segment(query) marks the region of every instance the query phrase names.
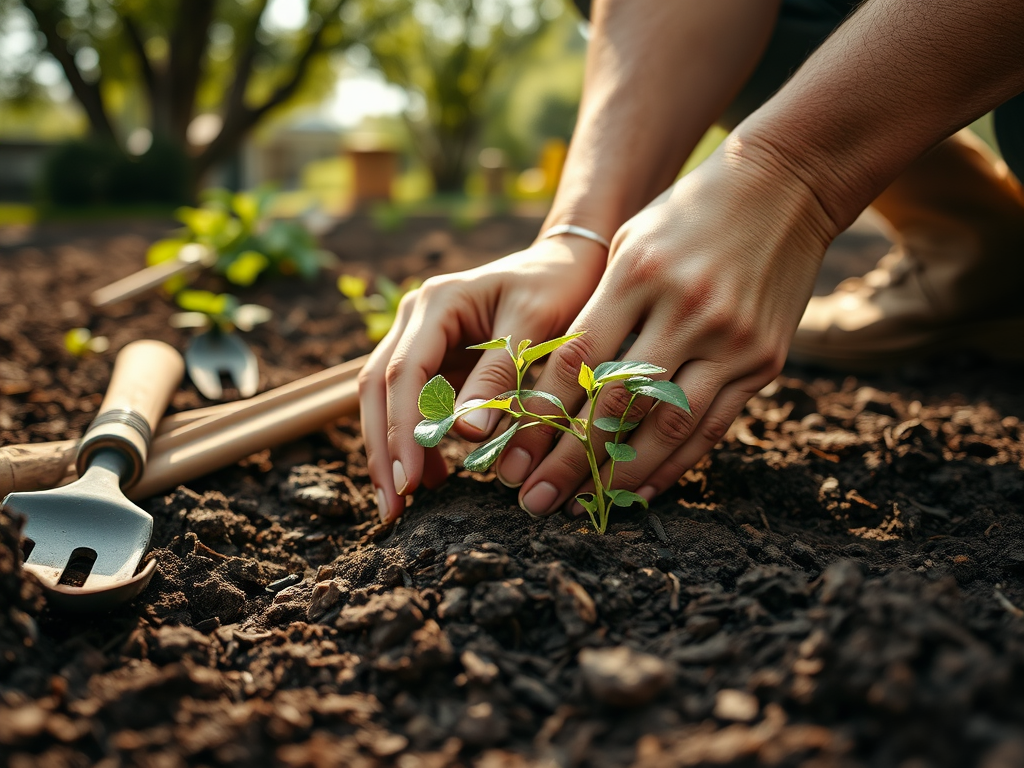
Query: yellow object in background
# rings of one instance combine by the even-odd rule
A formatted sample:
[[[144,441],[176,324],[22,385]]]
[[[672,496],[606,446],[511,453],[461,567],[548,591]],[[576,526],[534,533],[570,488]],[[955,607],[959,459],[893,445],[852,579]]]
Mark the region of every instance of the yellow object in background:
[[[557,188],[567,155],[567,144],[562,138],[552,138],[545,141],[541,151],[539,166],[544,173],[545,181],[545,190],[549,195],[553,195]]]

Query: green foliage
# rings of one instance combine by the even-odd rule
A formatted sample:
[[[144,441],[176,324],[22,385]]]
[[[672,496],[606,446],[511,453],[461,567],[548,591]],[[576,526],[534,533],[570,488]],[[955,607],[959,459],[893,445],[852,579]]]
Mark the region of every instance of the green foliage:
[[[188,166],[183,154],[167,143],[155,142],[145,154],[139,157],[129,157],[112,143],[96,140],[73,140],[58,145],[45,159],[37,190],[40,202],[46,205],[66,207],[161,203],[171,205],[187,200],[188,180]]]
[[[548,23],[540,11],[540,0],[528,0],[516,3],[505,0],[423,0],[400,13],[393,12],[385,25],[367,43],[374,62],[388,80],[416,96],[411,102],[418,114],[408,116],[414,146],[432,173],[436,191],[462,193],[469,161],[475,154],[479,133],[499,94],[505,94],[518,62]]]
[[[101,354],[109,348],[109,341],[107,337],[101,336],[93,336],[88,328],[78,327],[70,330],[65,334],[64,341],[65,349],[75,357],[82,357],[92,354]]]
[[[454,388],[439,374],[426,383],[419,397],[419,408],[424,420],[414,429],[414,439],[426,448],[436,446],[457,420],[471,411],[483,408],[499,409],[509,414],[514,421],[511,428],[477,448],[464,461],[466,468],[481,472],[491,466],[517,430],[542,423],[577,438],[586,453],[596,491],[592,494],[580,494],[575,498],[588,513],[596,530],[603,534],[607,527],[611,506],[628,507],[637,502],[647,507],[647,501],[633,491],[612,488],[616,464],[632,461],[638,456],[635,447],[620,440],[640,423],[625,420],[638,396],[646,396],[689,412],[686,396],[678,385],[669,381],[651,379],[649,375],[664,373],[666,369],[641,361],[615,361],[603,363],[592,369],[583,362],[578,379],[588,398],[592,416],[604,387],[619,380],[632,395],[621,417],[579,418],[570,416],[559,398],[544,391],[523,389],[524,376],[532,363],[583,334],[575,333],[535,345],[529,340],[523,340],[513,349],[511,335],[468,347],[474,350],[506,350],[517,372],[517,388],[487,401],[472,401],[456,409]],[[554,416],[529,411],[523,403],[534,398],[544,399],[560,411]],[[602,478],[595,446],[602,444],[609,458],[608,478]],[[602,431],[614,433],[614,440],[599,440],[591,434],[594,427]]]
[[[371,341],[378,342],[385,336],[394,323],[400,302],[404,295],[419,287],[421,283],[417,278],[408,278],[399,285],[382,275],[377,277],[375,281],[377,293],[367,296],[368,284],[363,278],[345,274],[338,279],[338,289],[346,298],[350,306],[360,314],[366,327],[367,334]]]
[[[247,332],[257,325],[267,321],[272,317],[272,311],[262,305],[252,304],[241,304],[235,296],[226,293],[218,294],[209,291],[184,289],[176,293],[175,302],[185,311],[172,316],[171,324],[178,328],[190,327],[207,328],[214,326],[225,332],[232,332],[236,329]]]
[[[151,246],[147,255],[147,262],[154,264],[176,257],[181,247],[188,243],[198,243],[212,250],[216,255],[214,269],[235,285],[250,286],[263,274],[292,275],[297,274],[308,280],[314,279],[322,268],[335,260],[333,254],[319,249],[313,235],[298,222],[272,220],[266,215],[274,197],[268,189],[234,193],[221,189],[214,189],[204,193],[204,203],[198,207],[180,207],[175,214],[185,226],[174,238],[158,241]]]

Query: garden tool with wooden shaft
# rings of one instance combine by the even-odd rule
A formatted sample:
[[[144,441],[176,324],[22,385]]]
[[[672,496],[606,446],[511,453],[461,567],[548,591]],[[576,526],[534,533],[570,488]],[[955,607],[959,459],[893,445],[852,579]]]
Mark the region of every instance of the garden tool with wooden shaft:
[[[36,575],[46,590],[51,603],[74,609],[89,610],[108,607],[135,596],[147,585],[157,566],[153,560],[137,576],[135,572],[148,547],[153,528],[152,516],[126,499],[122,490],[133,487],[142,478],[153,431],[183,377],[184,363],[177,351],[163,342],[144,340],[126,345],[117,356],[109,387],[97,415],[83,437],[77,451],[78,480],[64,487],[26,493],[10,493],[3,501],[3,508],[27,519],[23,533],[29,546],[24,568]]]
[[[811,298],[791,344],[790,357],[794,361],[850,370],[876,370],[913,358],[968,349],[981,350],[1000,360],[1024,361],[1024,309],[1020,300],[1024,279],[1024,192],[1019,182],[978,138],[964,130],[915,161],[872,205],[894,229],[894,247],[869,274],[844,280],[831,295]]]

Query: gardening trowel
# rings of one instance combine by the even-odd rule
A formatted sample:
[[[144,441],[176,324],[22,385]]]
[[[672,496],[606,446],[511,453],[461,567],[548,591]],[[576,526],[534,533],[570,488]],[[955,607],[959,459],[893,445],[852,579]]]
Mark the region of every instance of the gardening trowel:
[[[140,574],[134,574],[149,545],[154,523],[150,515],[127,499],[123,492],[141,479],[153,431],[183,376],[183,359],[171,346],[157,341],[139,341],[129,344],[118,354],[110,384],[99,412],[80,443],[76,463],[79,479],[69,485],[45,491],[8,494],[2,507],[25,518],[26,569],[38,577],[46,589],[51,603],[74,610],[106,609],[137,595],[148,583],[156,568],[152,560]]]

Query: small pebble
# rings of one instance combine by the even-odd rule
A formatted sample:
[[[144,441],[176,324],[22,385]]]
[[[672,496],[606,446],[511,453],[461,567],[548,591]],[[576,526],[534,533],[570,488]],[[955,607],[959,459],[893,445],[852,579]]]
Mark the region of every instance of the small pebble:
[[[751,722],[757,717],[759,710],[759,703],[757,698],[748,692],[734,689],[724,689],[717,692],[713,715],[719,719],[743,722]]]
[[[284,577],[267,585],[265,589],[266,593],[275,594],[290,586],[300,583],[303,578],[302,574],[294,573]]]

